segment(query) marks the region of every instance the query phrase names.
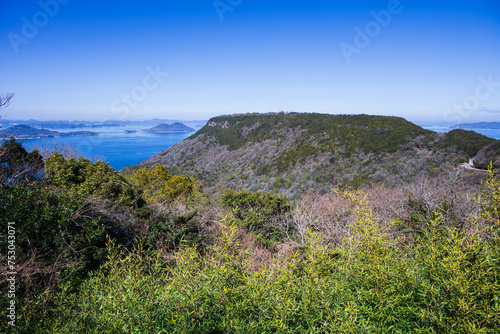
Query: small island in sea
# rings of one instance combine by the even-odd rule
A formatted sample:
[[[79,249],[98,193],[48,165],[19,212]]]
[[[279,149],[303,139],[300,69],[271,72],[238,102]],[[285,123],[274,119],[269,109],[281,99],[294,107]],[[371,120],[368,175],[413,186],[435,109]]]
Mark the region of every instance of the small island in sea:
[[[194,129],[189,127],[182,123],[176,122],[172,124],[167,124],[165,123],[159,124],[149,129],[143,130],[143,132],[156,133],[183,133],[196,131]]]
[[[2,130],[0,130],[0,138],[4,138],[13,137],[17,139],[25,139],[48,138],[64,137],[75,136],[95,136],[99,133],[89,131],[85,131],[65,132],[65,133],[43,129],[37,129],[30,126],[24,125],[16,125]]]

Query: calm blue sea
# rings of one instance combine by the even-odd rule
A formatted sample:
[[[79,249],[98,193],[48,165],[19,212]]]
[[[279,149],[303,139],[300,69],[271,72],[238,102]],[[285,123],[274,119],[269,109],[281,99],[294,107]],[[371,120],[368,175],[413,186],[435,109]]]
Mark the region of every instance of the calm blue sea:
[[[36,148],[46,149],[50,149],[59,145],[68,145],[74,148],[82,155],[93,160],[101,159],[106,162],[109,162],[112,167],[118,170],[131,165],[136,164],[168,148],[174,144],[194,134],[195,132],[185,133],[158,134],[139,132],[128,134],[124,133],[124,130],[143,130],[152,126],[127,126],[125,127],[111,127],[91,129],[92,128],[62,130],[57,129],[58,132],[68,132],[84,130],[89,131],[98,132],[99,136],[82,136],[55,138],[35,139],[22,140],[23,146],[29,151]],[[199,126],[194,128],[196,131],[202,127]]]

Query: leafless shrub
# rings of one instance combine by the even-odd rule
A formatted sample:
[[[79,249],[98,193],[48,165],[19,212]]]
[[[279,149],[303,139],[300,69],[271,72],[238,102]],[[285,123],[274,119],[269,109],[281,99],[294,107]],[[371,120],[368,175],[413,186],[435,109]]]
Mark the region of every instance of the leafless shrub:
[[[350,218],[350,209],[352,204],[344,197],[339,193],[334,193],[327,195],[322,195],[318,193],[309,193],[296,202],[295,208],[292,214],[293,222],[298,235],[298,242],[301,246],[306,244],[306,238],[307,230],[310,229],[321,231],[330,243],[337,244],[344,235],[348,234],[348,229]]]
[[[452,170],[440,177],[420,177],[410,184],[403,187],[403,197],[406,211],[399,217],[407,221],[412,219],[411,215],[429,216],[433,214],[439,214],[447,223],[458,222],[461,226],[478,213],[479,207],[473,198],[477,194],[479,187],[477,183],[471,181],[468,172],[457,170]]]
[[[395,237],[403,235],[409,240],[413,239],[411,234],[420,228],[436,215],[440,215],[444,222],[458,228],[468,228],[470,220],[478,216],[479,206],[474,199],[481,187],[477,173],[464,172],[459,170],[452,169],[436,176],[427,173],[417,176],[411,183],[397,187],[389,187],[380,185],[367,188],[363,190],[367,195],[368,200],[366,204],[373,217],[374,221],[387,227]],[[350,230],[355,218],[352,213],[355,204],[350,201],[342,192],[334,191],[325,195],[310,192],[295,202],[295,207],[291,217],[296,234],[296,239],[288,238],[300,245],[305,245],[307,230],[311,229],[322,233],[326,241],[336,247],[344,237],[350,235]]]
[[[13,93],[2,93],[4,92],[0,93],[0,110],[9,106],[15,94]]]

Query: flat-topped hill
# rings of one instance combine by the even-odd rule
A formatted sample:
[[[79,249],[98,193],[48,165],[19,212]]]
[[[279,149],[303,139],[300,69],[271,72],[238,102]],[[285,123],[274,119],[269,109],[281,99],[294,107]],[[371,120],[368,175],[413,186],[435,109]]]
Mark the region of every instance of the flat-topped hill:
[[[249,114],[213,117],[205,126],[190,137],[141,163],[135,167],[150,166],[160,164],[165,166],[174,173],[187,173],[202,181],[207,191],[216,191],[220,185],[241,189],[279,191],[292,195],[315,189],[328,190],[334,187],[356,187],[377,183],[396,185],[409,180],[421,173],[433,172],[447,166],[454,166],[475,156],[480,149],[496,140],[474,133],[456,129],[448,134],[439,134],[425,129],[399,117],[360,115],[335,115],[304,113],[275,113],[271,114]]]

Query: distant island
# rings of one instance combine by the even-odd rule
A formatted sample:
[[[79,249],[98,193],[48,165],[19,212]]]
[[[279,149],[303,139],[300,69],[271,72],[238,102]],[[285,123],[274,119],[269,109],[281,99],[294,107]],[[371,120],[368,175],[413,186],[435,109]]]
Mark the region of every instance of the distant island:
[[[37,129],[30,126],[24,125],[16,125],[9,128],[3,129],[0,130],[0,138],[6,138],[13,137],[17,139],[25,139],[48,138],[64,137],[75,136],[95,136],[99,133],[88,131],[80,131],[63,133],[44,129]]]
[[[156,133],[180,133],[191,132],[195,131],[194,129],[189,127],[182,123],[176,122],[172,124],[167,124],[163,123],[157,125],[152,128],[145,130],[143,130],[143,132]]]
[[[177,122],[183,122],[184,124],[188,124],[192,126],[198,126],[198,124],[207,122],[204,120],[193,120],[189,121],[166,119],[161,119],[156,118],[148,120],[113,120],[99,121],[57,120],[43,121],[31,119],[29,120],[17,120],[1,119],[0,123],[0,127],[10,127],[18,125],[25,125],[41,129],[47,129],[51,130],[56,129],[65,129],[88,128],[116,127],[133,126],[152,126],[163,123],[170,124]]]
[[[476,123],[461,123],[450,128],[455,129],[462,129],[467,130],[478,129],[499,130],[500,130],[500,122],[480,122]]]
[[[36,128],[47,129],[65,129],[88,128],[115,127],[121,127],[126,125],[117,121],[104,121],[100,122],[88,121],[62,121],[64,120],[56,121],[41,121],[30,119],[32,120],[2,120],[2,126],[9,126],[24,125]]]

